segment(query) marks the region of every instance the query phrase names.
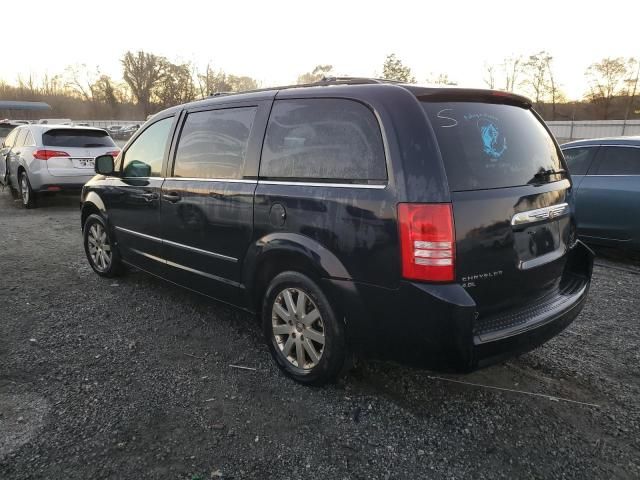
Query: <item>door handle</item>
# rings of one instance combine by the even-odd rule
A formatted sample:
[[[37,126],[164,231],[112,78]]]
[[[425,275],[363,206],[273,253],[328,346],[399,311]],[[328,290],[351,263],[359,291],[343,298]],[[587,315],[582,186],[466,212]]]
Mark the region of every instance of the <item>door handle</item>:
[[[153,201],[158,199],[158,194],[156,193],[151,192],[149,193],[145,193],[141,194],[142,197],[149,202]]]
[[[172,192],[167,194],[163,194],[163,199],[172,203],[175,203],[181,200],[181,196],[177,193],[176,192]]]

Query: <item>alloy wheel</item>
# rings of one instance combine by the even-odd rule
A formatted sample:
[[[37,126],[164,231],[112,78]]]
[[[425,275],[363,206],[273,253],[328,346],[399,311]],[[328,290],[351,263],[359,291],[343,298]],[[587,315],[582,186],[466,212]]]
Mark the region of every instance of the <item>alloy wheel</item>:
[[[286,288],[277,295],[272,306],[272,329],[276,344],[284,358],[295,367],[305,370],[309,370],[317,366],[324,352],[325,340],[325,332],[324,325],[320,311],[311,298],[302,290],[294,288]]]
[[[110,243],[105,230],[101,224],[96,222],[90,226],[87,238],[89,253],[93,263],[101,271],[107,271],[112,261],[112,252]]]
[[[26,174],[23,174],[20,179],[20,187],[23,204],[26,205],[29,203],[29,187],[28,180]]]

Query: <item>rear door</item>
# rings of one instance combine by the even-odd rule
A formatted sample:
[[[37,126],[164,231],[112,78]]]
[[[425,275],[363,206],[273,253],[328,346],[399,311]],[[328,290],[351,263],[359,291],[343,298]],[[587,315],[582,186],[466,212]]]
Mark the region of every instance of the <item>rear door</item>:
[[[569,200],[571,193],[571,184],[564,170],[559,149],[550,133],[529,108],[520,104],[491,103],[479,101],[422,102],[435,132],[444,163],[452,198],[456,237],[456,277],[476,301],[481,314],[522,304],[556,287],[562,274],[571,233]],[[505,102],[497,97],[494,102]]]
[[[167,262],[167,275],[173,281],[211,296],[234,303],[240,300],[241,264],[252,237],[253,225],[253,197],[257,182],[257,164],[270,102],[252,102],[188,111],[185,116],[173,155],[174,161],[169,178],[164,183],[161,194],[161,210],[163,245],[163,256]]]
[[[99,155],[110,154],[116,157],[119,150],[106,131],[97,129],[63,128],[55,128],[42,133],[42,139],[43,149],[50,151],[46,165],[49,173],[55,177],[94,176],[94,158]]]
[[[114,228],[120,251],[124,260],[149,272],[164,275],[165,263],[162,257],[162,244],[160,224],[160,192],[163,181],[167,155],[176,118],[169,116],[146,126],[145,130],[131,143],[118,159],[118,167],[119,175],[107,179],[108,185],[100,191],[106,206],[110,225]]]
[[[605,240],[614,243],[627,242],[639,236],[638,222],[632,220],[640,218],[640,148],[631,146],[609,146],[603,145],[599,149],[593,166],[582,182],[577,196],[576,209],[579,233],[588,239]]]

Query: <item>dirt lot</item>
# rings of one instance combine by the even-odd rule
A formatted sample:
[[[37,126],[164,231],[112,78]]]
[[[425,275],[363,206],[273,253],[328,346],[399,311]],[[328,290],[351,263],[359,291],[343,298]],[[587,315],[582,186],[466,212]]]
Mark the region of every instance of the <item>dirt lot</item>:
[[[200,479],[219,478],[291,479],[542,478],[640,478],[640,263],[598,258],[590,299],[583,313],[567,331],[540,349],[509,362],[466,376],[443,376],[390,363],[366,362],[338,384],[322,389],[303,388],[278,373],[260,339],[259,328],[250,317],[135,271],[115,281],[103,279],[92,273],[82,252],[77,197],[50,199],[35,211],[23,211],[6,192],[0,192],[0,473],[3,480],[35,478],[57,479],[142,478]],[[506,391],[448,381],[443,378],[513,390]],[[230,364],[253,367],[257,371],[233,369]],[[522,393],[550,394],[553,398]]]

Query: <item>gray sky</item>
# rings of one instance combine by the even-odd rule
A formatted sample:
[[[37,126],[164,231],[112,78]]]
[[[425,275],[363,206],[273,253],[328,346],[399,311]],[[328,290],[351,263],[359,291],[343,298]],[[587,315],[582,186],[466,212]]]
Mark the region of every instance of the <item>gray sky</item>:
[[[554,57],[557,75],[564,91],[571,98],[580,98],[587,87],[583,74],[588,65],[607,56],[640,57],[640,43],[636,35],[640,22],[640,0],[609,0],[605,3],[538,0],[534,2],[489,0],[433,2],[396,0],[392,1],[247,1],[224,2],[183,0],[169,3],[108,0],[100,2],[61,0],[24,0],[3,2],[1,14],[3,21],[3,37],[10,40],[3,53],[0,77],[11,82],[20,74],[62,73],[66,65],[86,63],[120,79],[119,59],[126,50],[143,49],[169,58],[205,65],[208,61],[229,73],[253,76],[265,86],[293,82],[299,74],[310,70],[318,63],[333,63],[336,73],[363,76],[380,75],[385,54],[394,52],[411,68],[419,82],[424,82],[431,74],[446,73],[462,86],[483,87],[483,63],[500,63],[504,57],[516,54],[528,55],[546,48]]]

